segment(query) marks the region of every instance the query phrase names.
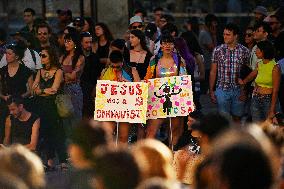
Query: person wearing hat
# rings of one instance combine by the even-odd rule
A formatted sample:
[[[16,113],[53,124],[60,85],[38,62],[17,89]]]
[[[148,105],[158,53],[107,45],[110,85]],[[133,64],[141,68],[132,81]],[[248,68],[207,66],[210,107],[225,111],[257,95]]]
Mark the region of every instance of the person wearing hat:
[[[137,29],[139,30],[143,30],[143,22],[140,16],[135,16],[131,17],[129,26],[129,30],[133,30]]]
[[[25,32],[20,31],[10,35],[14,38],[14,42],[26,44],[21,48],[24,48],[24,55],[22,59],[23,64],[27,67],[34,72],[37,70],[42,68],[42,64],[41,63],[39,54],[35,51],[31,49],[30,48],[31,44],[33,43],[34,37],[31,33]],[[0,62],[0,68],[1,68],[7,65],[6,54],[4,54]]]
[[[74,27],[78,32],[79,33],[81,33],[84,25],[85,25],[85,21],[84,18],[80,17],[78,17],[74,19],[72,23],[72,27],[73,25]]]
[[[265,17],[269,16],[268,15],[268,12],[266,8],[263,6],[257,6],[254,10],[254,15],[255,23],[258,23],[263,21]]]

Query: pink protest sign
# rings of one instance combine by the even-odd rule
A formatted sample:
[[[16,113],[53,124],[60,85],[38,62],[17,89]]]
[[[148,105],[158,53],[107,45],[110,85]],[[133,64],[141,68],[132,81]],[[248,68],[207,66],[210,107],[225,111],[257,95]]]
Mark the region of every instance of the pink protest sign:
[[[120,82],[104,80],[98,80],[96,88],[95,113],[94,119],[100,121],[114,121],[118,122],[141,123],[146,123],[147,100],[148,96],[148,84],[143,82]]]
[[[147,117],[147,119],[153,119],[171,117],[183,116],[187,116],[191,112],[194,110],[192,87],[191,76],[187,75],[183,76],[176,76],[172,77],[158,78],[147,80],[148,85],[149,83],[148,94]]]

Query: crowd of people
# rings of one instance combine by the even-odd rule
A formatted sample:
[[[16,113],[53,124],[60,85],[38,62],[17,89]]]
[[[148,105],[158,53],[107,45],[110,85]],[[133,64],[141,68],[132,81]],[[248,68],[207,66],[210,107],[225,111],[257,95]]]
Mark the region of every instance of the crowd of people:
[[[202,189],[207,188],[246,189],[261,189],[284,188],[284,116],[284,34],[284,6],[270,15],[265,7],[257,6],[254,11],[255,16],[244,30],[235,23],[227,23],[222,29],[218,24],[218,18],[213,14],[207,14],[202,22],[195,17],[188,19],[181,33],[173,18],[160,7],[153,9],[154,22],[145,23],[145,10],[136,10],[130,19],[128,29],[121,38],[115,38],[105,22],[94,23],[92,19],[80,17],[72,18],[72,10],[58,10],[58,24],[53,26],[46,20],[36,17],[36,12],[31,8],[26,8],[23,13],[26,26],[15,33],[11,33],[7,41],[7,31],[0,27],[0,141],[1,145],[0,154],[1,163],[0,185],[9,188],[25,189],[56,188],[88,189],[88,188],[111,189],[189,188]],[[192,75],[194,110],[189,116],[147,120],[147,124],[120,123],[116,131],[116,122],[94,122],[96,86],[98,80],[108,80],[122,82],[137,82],[149,79],[177,76]],[[213,103],[217,105],[218,112],[204,113],[200,99],[201,95],[208,95]],[[60,186],[52,182],[44,174],[58,171],[62,173],[56,178],[60,180]],[[116,135],[119,142],[113,143]]]

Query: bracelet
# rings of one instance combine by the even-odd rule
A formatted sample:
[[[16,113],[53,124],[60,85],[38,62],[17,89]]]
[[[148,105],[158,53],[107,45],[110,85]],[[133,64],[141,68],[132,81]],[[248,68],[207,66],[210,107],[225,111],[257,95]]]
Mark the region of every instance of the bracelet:
[[[44,89],[41,89],[41,93],[39,94],[45,94]]]

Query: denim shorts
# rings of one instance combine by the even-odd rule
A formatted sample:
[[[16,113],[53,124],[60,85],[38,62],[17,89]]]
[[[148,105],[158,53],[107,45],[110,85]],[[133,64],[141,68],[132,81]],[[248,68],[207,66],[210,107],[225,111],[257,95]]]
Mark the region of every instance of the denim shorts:
[[[265,121],[267,117],[270,108],[272,97],[272,95],[271,94],[265,95],[257,94],[253,94],[251,106],[251,110],[252,120],[255,122],[261,121]]]
[[[244,102],[239,100],[241,89],[238,87],[234,88],[232,88],[230,89],[224,90],[220,88],[217,88],[215,92],[216,98],[217,98],[218,110],[221,112],[233,115],[234,116],[240,117],[243,116],[244,112]]]

